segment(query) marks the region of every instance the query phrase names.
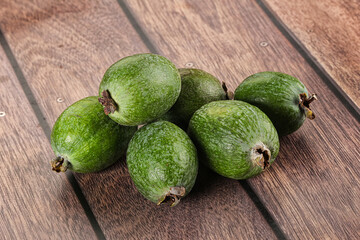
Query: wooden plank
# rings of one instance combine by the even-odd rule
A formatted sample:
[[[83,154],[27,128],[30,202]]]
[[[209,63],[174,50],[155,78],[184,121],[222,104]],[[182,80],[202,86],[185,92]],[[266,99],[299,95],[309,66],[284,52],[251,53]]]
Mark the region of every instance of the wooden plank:
[[[0,157],[1,161],[0,172],[0,231],[1,239],[30,239],[34,238],[41,239],[97,239],[95,234],[86,215],[65,175],[56,175],[51,173],[48,168],[48,164],[53,156],[49,150],[50,145],[36,118],[34,113],[14,74],[2,48],[0,48],[0,94],[1,98],[0,105]]]
[[[164,205],[158,206],[146,200],[136,191],[128,172],[124,158],[116,165],[100,173],[90,174],[86,177],[79,178],[81,186],[92,186],[85,189],[88,196],[93,196],[89,201],[94,207],[93,211],[99,214],[98,219],[107,237],[111,239],[118,239],[119,235],[125,239],[233,239],[275,239],[276,237],[272,230],[244,190],[238,182],[223,178],[211,172],[201,165],[200,172],[193,190],[186,198],[182,199],[180,204],[173,208]],[[93,183],[96,178],[96,184]]]
[[[10,1],[3,1],[0,10],[0,25],[30,85],[50,125],[54,123],[59,114],[70,104],[83,97],[96,94],[100,80],[107,67],[120,58],[135,53],[148,51],[122,11],[116,1],[74,1],[67,3],[49,0],[32,3],[25,1]],[[204,170],[197,183],[196,189],[175,208],[158,207],[147,201],[136,191],[127,171],[124,160],[102,172],[91,174],[75,174],[77,179],[106,237],[110,239],[156,239],[167,238],[198,239],[202,238],[213,239],[257,239],[261,238],[274,239],[275,235],[255,205],[238,182],[222,178]],[[59,97],[65,100],[62,104],[55,101]]]
[[[142,28],[163,55],[170,57],[179,66],[192,66],[206,70],[227,82],[232,90],[246,77],[254,73],[267,70],[284,72],[294,75],[303,81],[310,91],[318,93],[319,100],[312,105],[317,117],[314,121],[306,121],[303,127],[297,132],[281,139],[281,151],[274,165],[270,170],[255,178],[248,180],[286,236],[296,239],[336,239],[340,238],[359,239],[360,231],[359,213],[360,209],[360,170],[360,164],[358,160],[360,140],[360,125],[301,56],[278,30],[254,1],[158,1],[127,0],[127,4]]]
[[[272,0],[264,0],[266,4],[272,11],[299,40],[316,60],[345,92],[356,105],[360,108],[360,70],[360,30],[360,11],[359,2],[355,0],[343,1],[330,0],[316,1],[307,0],[303,1],[295,0],[290,1]]]

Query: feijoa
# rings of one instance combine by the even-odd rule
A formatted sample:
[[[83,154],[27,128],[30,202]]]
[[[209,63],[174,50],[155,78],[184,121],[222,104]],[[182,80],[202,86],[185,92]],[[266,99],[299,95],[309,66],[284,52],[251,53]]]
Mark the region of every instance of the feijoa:
[[[191,191],[196,179],[198,168],[197,154],[195,147],[190,139],[184,131],[174,124],[167,121],[159,121],[144,126],[137,131],[131,140],[127,152],[127,164],[131,178],[134,182],[136,187],[143,196],[153,202],[158,204],[168,202],[173,206],[177,204],[181,198],[185,196]]]
[[[113,121],[104,113],[103,109],[96,96],[91,96],[80,100],[68,107],[58,118],[52,130],[51,137],[51,145],[56,157],[51,163],[54,171],[63,172],[68,169],[75,172],[86,173],[99,171],[111,165],[121,157],[126,151],[127,146],[137,127],[130,127],[122,126]]]
[[[170,121],[183,128],[186,129],[191,117],[197,109],[206,104],[213,101],[221,100],[225,100],[227,96],[226,93],[218,79],[212,75],[202,70],[198,69],[183,68],[179,70],[181,78],[181,90],[180,95],[173,107],[160,119]]]
[[[99,93],[101,96],[99,100],[104,107],[104,112],[113,120],[122,125],[133,126],[147,123],[158,118],[168,111],[176,101],[180,93],[181,87],[181,81],[179,72],[173,63],[164,57],[154,54],[138,54],[126,57],[113,64],[104,75],[99,88]]]
[[[306,118],[312,119],[316,118],[309,106],[311,102],[317,99],[315,94],[309,95],[307,90],[303,83],[296,78],[287,74],[278,72],[261,72],[250,76],[243,81],[236,89],[234,99],[244,101],[256,106],[266,113],[271,120],[281,136],[289,134],[300,128],[304,122]]]
[[[205,105],[195,112],[190,121],[188,131],[191,138],[197,148],[200,161],[219,174],[226,177],[236,179],[246,179],[257,175],[269,168],[277,156],[279,149],[279,142],[278,135],[275,128],[269,118],[260,109],[245,102],[233,100],[225,100],[223,101],[216,101]]]

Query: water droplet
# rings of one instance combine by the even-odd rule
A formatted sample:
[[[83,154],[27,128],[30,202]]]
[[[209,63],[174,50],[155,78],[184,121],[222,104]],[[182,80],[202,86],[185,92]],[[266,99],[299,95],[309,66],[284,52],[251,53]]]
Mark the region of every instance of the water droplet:
[[[191,62],[189,62],[184,65],[189,68],[190,68],[194,66],[195,65]]]
[[[263,41],[262,43],[261,41],[259,45],[262,47],[267,47],[269,45],[268,42]]]

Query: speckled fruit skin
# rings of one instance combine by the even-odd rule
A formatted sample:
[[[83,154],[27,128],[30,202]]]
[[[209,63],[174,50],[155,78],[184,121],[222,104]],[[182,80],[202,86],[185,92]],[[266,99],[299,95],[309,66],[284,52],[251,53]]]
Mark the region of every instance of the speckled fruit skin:
[[[58,118],[53,128],[51,135],[51,145],[56,156],[61,156],[70,163],[68,169],[75,172],[86,173],[99,171],[111,165],[121,157],[126,151],[127,146],[137,127],[128,127],[122,126],[111,120],[104,112],[96,96],[92,96],[80,100],[68,107]]]
[[[237,88],[235,92],[234,99],[244,101],[256,106],[266,113],[273,123],[280,136],[284,136],[293,132],[300,128],[305,121],[306,115],[303,109],[299,107],[299,94],[304,93],[308,94],[306,87],[297,79],[287,74],[276,72],[261,72],[250,76],[243,81]]]
[[[143,196],[153,202],[157,203],[161,197],[168,192],[170,187],[186,187],[185,196],[190,192],[195,182],[198,170],[198,166],[197,153],[195,147],[190,139],[184,131],[174,124],[166,121],[159,121],[147,125],[139,129],[131,140],[127,152],[127,164],[131,177],[134,182],[136,187]]]
[[[195,111],[199,109],[202,106],[210,102],[220,100],[226,100],[226,93],[223,88],[219,80],[210,74],[200,69],[183,68],[179,70],[181,78],[181,90],[180,95],[173,107],[160,119],[170,121],[183,128],[186,129],[191,118]]]
[[[263,143],[271,152],[271,156],[268,167],[274,162],[279,150],[279,141],[277,132],[270,120],[263,112],[256,107],[241,101],[229,100],[218,101],[207,104],[197,110],[191,119],[189,125],[188,133],[196,146],[198,151],[200,161],[219,174],[226,177],[236,179],[246,179],[260,174],[264,169],[253,162],[250,155],[251,149],[259,143]]]
[[[117,109],[114,113],[110,113],[109,117],[121,125],[133,126],[148,123],[160,117],[171,108],[176,101],[180,93],[181,87],[181,81],[179,72],[173,63],[164,57],[150,53],[148,54],[138,54],[123,58],[111,66],[104,75],[99,88],[100,97],[104,90],[108,91],[111,97],[117,105]]]

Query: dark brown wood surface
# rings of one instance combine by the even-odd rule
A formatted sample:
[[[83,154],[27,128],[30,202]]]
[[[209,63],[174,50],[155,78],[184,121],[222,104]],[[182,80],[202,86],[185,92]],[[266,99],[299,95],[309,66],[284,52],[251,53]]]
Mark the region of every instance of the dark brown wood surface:
[[[50,145],[22,89],[2,48],[0,48],[0,146],[0,239],[96,239],[96,236],[71,186],[64,175],[55,175],[50,172],[47,164],[53,157],[50,150]]]
[[[355,104],[360,107],[360,34],[360,3],[356,0],[348,0],[344,1],[330,0],[314,1],[308,0],[302,1],[294,0],[290,1],[274,0],[263,0],[274,13],[292,32],[335,81],[348,95]]]
[[[184,66],[188,63],[193,63],[195,67],[205,69],[227,83],[233,90],[247,75],[266,70],[286,72],[297,77],[303,81],[310,91],[318,93],[319,101],[312,104],[317,117],[314,121],[306,121],[303,127],[297,132],[281,139],[281,150],[276,162],[269,171],[248,181],[255,190],[286,236],[297,239],[349,238],[356,239],[360,237],[360,224],[359,220],[360,200],[360,164],[358,160],[360,140],[360,124],[353,117],[334,94],[272,23],[259,6],[253,1],[179,1],[175,3],[167,1],[148,2],[128,0],[127,4],[142,28],[161,54],[169,57],[178,65]]]
[[[202,167],[192,193],[174,208],[156,206],[143,198],[136,190],[129,176],[124,159],[102,172],[90,174],[75,174],[76,178],[106,239],[272,239],[285,237],[291,239],[360,239],[360,186],[360,164],[358,160],[360,140],[360,124],[271,21],[255,1],[246,0],[242,1],[180,1],[100,0],[94,1],[16,0],[0,0],[0,27],[32,92],[41,111],[50,127],[67,106],[84,97],[97,94],[98,85],[105,70],[119,58],[136,53],[154,51],[169,58],[179,67],[197,67],[212,73],[234,90],[243,79],[253,73],[266,70],[286,72],[301,79],[311,92],[318,92],[319,100],[312,105],[317,117],[314,121],[307,121],[299,131],[281,139],[281,150],[275,164],[265,173],[245,182],[223,178]],[[1,193],[6,197],[0,200],[0,231],[7,238],[22,238],[24,233],[32,234],[28,238],[92,239],[95,235],[65,176],[51,172],[48,161],[52,156],[52,150],[4,54],[0,50],[0,111],[12,113],[19,105],[28,111],[26,116],[10,114],[0,118],[0,157],[6,159],[4,167],[0,167]],[[353,77],[358,63],[350,62],[348,68],[344,62],[334,62],[335,57],[328,56],[321,63],[333,78],[339,80],[333,73]],[[36,170],[8,164],[20,160],[37,165]],[[351,82],[348,89],[339,83],[353,100],[350,89],[359,86]],[[59,197],[70,203],[56,202]],[[322,35],[326,44],[330,35]],[[25,187],[24,191],[13,191]],[[18,212],[25,207],[24,214]],[[52,231],[54,225],[59,227]]]
[[[55,1],[40,1],[35,3],[7,1],[2,7],[0,26],[26,78],[48,122],[52,126],[56,119],[65,108],[75,101],[83,97],[96,94],[100,80],[107,67],[120,58],[135,53],[149,51],[140,39],[116,1],[78,2],[66,3]],[[272,239],[276,237],[271,228],[250,198],[238,182],[220,177],[203,168],[200,172],[198,181],[192,193],[175,208],[164,206],[158,207],[144,199],[136,190],[129,176],[123,160],[107,170],[93,174],[77,174],[76,177],[106,237],[110,239],[168,239],[172,238],[189,239],[232,239],[265,238]],[[57,102],[58,97],[65,101],[61,103]],[[51,152],[50,146],[46,151]]]

